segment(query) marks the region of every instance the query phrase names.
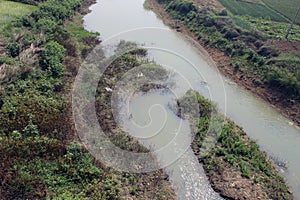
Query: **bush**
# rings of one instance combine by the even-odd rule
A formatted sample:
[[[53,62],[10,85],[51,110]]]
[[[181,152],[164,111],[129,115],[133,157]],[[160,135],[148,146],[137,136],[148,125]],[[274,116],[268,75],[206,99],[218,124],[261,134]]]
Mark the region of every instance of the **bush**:
[[[29,115],[29,122],[27,126],[23,129],[23,131],[25,135],[25,136],[30,137],[34,137],[39,136],[39,133],[37,125],[33,124],[33,120],[32,122],[34,116],[33,115]]]
[[[46,33],[50,33],[50,34],[54,33],[57,26],[57,24],[54,20],[47,18],[43,18],[39,20],[38,20],[35,26],[36,29],[42,32]]]
[[[50,41],[45,47],[45,48],[42,53],[42,57],[41,64],[43,69],[45,69],[49,70],[51,76],[55,77],[59,77],[63,75],[63,67],[62,63],[64,59],[66,51],[66,50],[63,46],[58,43],[54,41]]]
[[[274,87],[280,89],[286,94],[291,96],[295,95],[294,96],[299,97],[300,91],[300,86],[299,73],[295,74],[292,73],[287,70],[278,68],[278,67],[273,66],[265,76],[266,82],[272,87]],[[295,76],[298,75],[299,77]]]
[[[228,14],[226,9],[224,9],[218,14],[221,16],[227,16]]]
[[[25,94],[18,94],[8,97],[8,96],[4,99],[4,103],[0,111],[0,133],[7,134],[15,130],[22,131],[25,127],[29,128],[28,123],[29,120],[28,113],[32,113],[36,118],[32,119],[33,123],[37,125],[41,133],[46,134],[51,134],[60,124],[63,128],[61,119],[63,116],[60,110],[64,109],[62,99],[56,99],[52,96],[51,98],[37,94],[36,95],[36,91],[30,91],[26,90]],[[27,129],[28,131],[29,134],[29,129]]]
[[[20,50],[20,45],[18,43],[14,42],[10,43],[9,43],[6,48],[6,54],[9,56],[14,58],[15,57],[19,56]]]
[[[196,11],[197,10],[196,7],[192,1],[185,0],[183,1],[174,1],[170,3],[167,7],[168,10],[173,10],[179,12],[181,14],[186,14],[192,11]]]
[[[38,5],[38,10],[32,13],[32,17],[37,21],[44,18],[52,19],[60,24],[73,14],[75,10],[79,8],[81,5],[81,1],[79,0],[62,0],[64,1],[56,0],[49,0],[47,1],[42,3]]]

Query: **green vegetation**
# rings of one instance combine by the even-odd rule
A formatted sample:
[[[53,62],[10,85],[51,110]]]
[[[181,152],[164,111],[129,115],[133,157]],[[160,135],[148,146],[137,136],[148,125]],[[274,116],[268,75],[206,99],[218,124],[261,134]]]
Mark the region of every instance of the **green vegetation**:
[[[13,58],[6,56],[0,56],[0,65],[4,64],[11,65],[15,64],[15,60]]]
[[[51,76],[55,77],[59,77],[63,75],[63,65],[62,63],[64,59],[66,50],[65,49],[63,46],[53,40],[45,45],[45,47],[41,55],[41,64],[42,68],[47,69]]]
[[[273,38],[282,37],[283,33],[282,32],[278,34],[274,32],[280,28],[275,28],[271,30],[266,34],[250,27],[255,23],[257,23],[255,26],[266,29],[268,23],[266,19],[264,22],[264,26],[259,25],[260,20],[248,17],[240,18],[234,16],[233,20],[223,12],[220,13],[200,8],[192,2],[188,0],[165,0],[164,2],[166,11],[170,13],[174,18],[182,21],[191,32],[201,41],[205,44],[223,51],[225,55],[231,56],[231,63],[234,73],[240,73],[245,76],[257,85],[265,84],[273,89],[278,91],[288,98],[299,100],[300,95],[299,64],[296,68],[296,73],[294,73],[295,69],[288,66],[285,68],[279,67],[277,63],[268,62],[271,59],[278,56],[281,52],[274,47],[267,45],[266,42],[271,34]],[[279,78],[272,75],[278,74]],[[299,36],[294,33],[295,38]],[[279,74],[277,70],[281,71]],[[273,25],[269,27],[275,27]]]
[[[252,186],[255,185],[260,185],[264,193],[264,198],[269,199],[293,199],[292,195],[287,187],[283,178],[279,174],[265,153],[260,150],[258,145],[248,137],[243,130],[227,118],[224,123],[224,117],[220,114],[216,115],[212,115],[212,113],[217,113],[215,106],[196,92],[190,91],[183,98],[179,100],[179,105],[184,105],[188,100],[191,95],[195,95],[199,103],[200,117],[198,120],[198,128],[192,145],[193,149],[198,156],[201,163],[203,163],[205,169],[213,185],[216,180],[226,182],[221,175],[223,171],[230,170],[233,172],[228,176],[234,176],[234,174],[240,177],[238,182],[250,181]],[[205,156],[201,155],[201,148],[205,148],[205,139],[213,130],[222,130],[214,137],[217,138],[216,143],[210,151]],[[216,188],[219,192],[222,188]],[[231,198],[235,198],[232,196],[225,196]],[[226,195],[231,195],[227,191]],[[221,129],[218,128],[220,125]]]
[[[90,3],[89,1],[71,0],[20,0],[18,1],[36,5],[36,6],[4,1],[0,1],[0,16],[4,11],[2,5],[12,5],[9,12],[16,13],[22,13],[22,15],[13,16],[13,20],[1,21],[6,28],[1,34],[0,57],[1,72],[0,83],[0,176],[1,183],[0,190],[0,199],[122,199],[130,197],[137,199],[146,198],[172,199],[174,195],[162,172],[158,171],[146,174],[133,174],[115,171],[97,163],[94,159],[78,141],[71,118],[70,88],[81,62],[90,51],[98,44],[97,33],[90,33],[82,28],[81,5]],[[120,62],[127,66],[138,62],[135,55],[131,55],[131,60]],[[126,144],[125,140],[135,142],[126,135],[117,138],[122,145]],[[12,10],[17,7],[22,8],[33,8],[27,12],[21,10],[17,12]],[[151,183],[150,187],[147,183]]]
[[[293,19],[299,6],[300,6],[300,2],[297,0],[262,0],[265,4],[276,11],[277,11],[283,15],[287,17],[291,20]],[[299,25],[300,23],[300,16],[298,16],[296,21]]]
[[[69,17],[74,14],[77,9],[81,6],[81,1],[79,0],[72,0],[74,1],[68,0],[61,1],[53,0],[49,0],[38,4],[38,9],[31,14],[32,18],[36,21],[42,20],[43,19],[47,19],[55,21],[60,24],[61,24]]]
[[[223,5],[225,7],[231,12],[236,15],[247,15],[259,18],[269,18],[272,20],[282,22],[287,22],[287,19],[283,17],[275,11],[264,5],[259,3],[243,1],[241,0],[220,0],[220,1]]]
[[[29,14],[36,9],[36,7],[32,5],[28,5],[11,1],[5,0],[0,0],[0,32],[2,32],[7,25],[14,20],[15,20],[21,17]]]
[[[249,30],[254,30],[256,29],[265,33],[268,38],[271,38],[279,40],[284,40],[288,29],[290,26],[290,24],[286,23],[275,22],[267,19],[256,18],[248,16],[236,16],[232,17],[234,23],[238,26],[242,28],[251,31]],[[300,26],[296,25],[295,24],[289,37],[289,40],[294,41],[300,42]]]
[[[6,48],[6,54],[9,56],[14,58],[15,57],[19,56],[20,51],[20,47],[18,43],[14,42],[10,43],[9,43]]]
[[[117,181],[109,177],[105,178],[105,173],[94,165],[94,160],[89,154],[84,152],[79,144],[75,143],[71,143],[66,146],[59,140],[40,135],[36,126],[29,122],[22,132],[14,131],[11,136],[2,136],[0,148],[1,156],[1,163],[5,164],[6,173],[1,172],[1,176],[5,183],[2,187],[2,197],[9,199],[19,198],[20,199],[32,199],[50,197],[55,197],[61,199],[66,193],[70,194],[70,198],[81,198],[101,199],[101,197],[108,197],[111,199],[118,199],[120,192]],[[102,191],[93,195],[89,193],[94,189]],[[108,181],[115,182],[109,185],[104,183]],[[93,189],[91,187],[90,183],[93,183]]]

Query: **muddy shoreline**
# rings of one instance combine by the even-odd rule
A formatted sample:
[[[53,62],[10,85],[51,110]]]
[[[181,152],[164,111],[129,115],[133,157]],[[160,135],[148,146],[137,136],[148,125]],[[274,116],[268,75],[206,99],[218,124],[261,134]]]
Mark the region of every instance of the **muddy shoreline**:
[[[216,65],[219,71],[224,75],[232,80],[237,84],[245,89],[249,91],[254,95],[267,102],[273,107],[285,116],[291,120],[290,125],[294,125],[298,130],[300,127],[300,102],[296,101],[286,98],[282,93],[278,92],[264,84],[259,84],[255,83],[250,79],[246,77],[249,72],[245,71],[241,73],[240,71],[236,72],[230,64],[230,57],[223,54],[224,53],[217,49],[204,44],[202,41],[198,40],[196,36],[188,30],[188,28],[181,22],[172,18],[169,13],[166,12],[164,7],[155,0],[147,0],[145,4],[146,7],[156,13],[156,14],[166,25],[175,30],[190,38],[191,43],[198,43],[193,45],[195,47],[207,58],[203,58],[211,65]]]
[[[104,86],[114,88],[115,83],[121,75],[133,67],[132,65],[126,65],[126,62],[121,62],[119,63],[114,63],[109,67],[107,69],[99,83],[98,88],[97,100],[95,105],[99,122],[103,130],[110,139],[118,146],[130,151],[139,152],[148,152],[149,150],[142,146],[126,133],[119,128],[114,120],[111,105],[111,92],[106,91]],[[121,194],[122,198],[131,199],[177,199],[174,191],[168,179],[168,176],[161,169],[153,172],[145,173],[117,172],[113,168],[107,167],[97,160],[97,165],[108,174],[117,178],[120,182]],[[68,90],[71,90],[74,83],[74,79],[79,70],[72,67],[76,62],[76,66],[80,66],[84,59],[88,58],[89,53],[93,53],[94,49],[97,45],[101,45],[101,41],[98,36],[97,38],[87,38],[85,42],[92,48],[77,53],[74,58],[70,56],[66,59],[65,63],[67,67],[68,72],[73,75],[66,80]],[[80,11],[81,19],[87,14],[91,12],[90,7],[98,2],[95,0],[85,0]],[[70,122],[73,122],[72,110],[68,110],[69,117]],[[84,26],[81,20],[74,19],[78,26]],[[75,126],[72,126],[73,131],[76,132]],[[80,141],[80,138],[76,137],[75,141]]]

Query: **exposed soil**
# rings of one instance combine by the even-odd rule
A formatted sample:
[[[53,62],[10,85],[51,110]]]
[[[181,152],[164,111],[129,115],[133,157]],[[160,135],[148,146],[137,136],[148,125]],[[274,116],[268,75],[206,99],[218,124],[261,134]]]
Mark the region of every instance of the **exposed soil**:
[[[207,8],[218,11],[222,11],[224,8],[218,0],[195,0],[195,1],[200,8]]]
[[[152,9],[163,21],[165,24],[181,33],[186,36],[189,36],[193,41],[199,44],[203,47],[198,47],[201,52],[206,58],[209,63],[215,64],[222,73],[227,77],[228,77],[240,86],[251,92],[256,96],[264,100],[270,104],[288,118],[294,122],[289,125],[295,125],[298,129],[300,125],[300,102],[295,100],[289,99],[279,91],[277,91],[263,83],[254,81],[250,78],[246,77],[252,77],[252,74],[251,74],[245,70],[241,71],[235,71],[234,68],[230,64],[230,57],[223,54],[223,52],[218,49],[210,47],[197,39],[188,29],[183,23],[179,21],[174,19],[165,11],[164,7],[155,0],[148,0],[148,7]],[[299,43],[289,42],[290,41],[282,42],[273,41],[274,45],[275,45],[283,50],[299,50]],[[198,5],[201,7],[208,4],[202,2]],[[198,4],[200,1],[196,1]]]
[[[273,46],[277,48],[279,50],[284,53],[296,52],[300,53],[300,42],[289,41],[283,40],[276,40],[272,39],[274,40],[270,40],[269,39],[268,44]]]
[[[223,197],[233,199],[239,200],[246,199],[265,199],[265,197],[261,188],[258,184],[254,184],[253,180],[244,178],[238,173],[229,168],[225,168],[227,169],[220,170],[218,173],[214,171],[210,171],[209,176],[211,178],[209,178],[213,188],[216,188],[220,191],[218,191]]]

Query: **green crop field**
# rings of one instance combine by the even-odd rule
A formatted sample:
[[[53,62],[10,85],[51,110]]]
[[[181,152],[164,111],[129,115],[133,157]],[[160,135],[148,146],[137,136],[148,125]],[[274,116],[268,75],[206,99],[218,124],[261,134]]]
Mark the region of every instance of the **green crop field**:
[[[0,0],[0,23],[1,23],[13,20],[14,19],[17,17],[28,14],[34,10],[35,8],[35,6],[25,4],[11,1],[4,0]]]
[[[289,18],[289,19],[293,19],[293,18],[295,15],[297,10],[300,5],[300,1],[298,0],[262,0],[266,5],[282,14],[283,15]],[[297,18],[296,22],[299,24],[300,24],[300,14]]]
[[[233,17],[232,18],[234,23],[238,26],[244,29],[249,30],[255,29],[263,32],[270,38],[280,39],[284,39],[288,29],[291,25],[288,23],[275,22],[265,19],[256,18],[249,16],[235,16]],[[294,27],[289,37],[290,40],[300,42],[300,26],[298,25],[294,25]]]
[[[247,15],[260,18],[269,18],[272,20],[280,22],[287,22],[288,20],[277,12],[261,3],[257,0],[252,2],[248,1],[234,0],[220,0],[221,4],[225,7],[232,13],[236,15]]]
[[[35,9],[35,6],[15,2],[11,1],[4,0],[0,0],[0,31],[2,32],[3,29],[6,24],[19,17],[30,13]]]

